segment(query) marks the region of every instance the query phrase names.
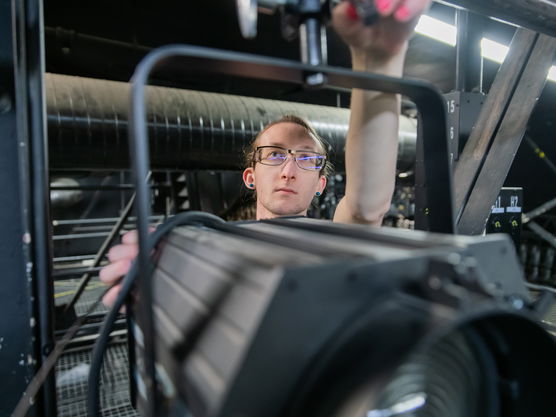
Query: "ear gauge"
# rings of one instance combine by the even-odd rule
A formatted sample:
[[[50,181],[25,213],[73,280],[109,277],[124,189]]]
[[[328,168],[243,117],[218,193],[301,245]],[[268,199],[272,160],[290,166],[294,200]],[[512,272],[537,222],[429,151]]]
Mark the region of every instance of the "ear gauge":
[[[252,183],[250,183],[249,186],[249,188],[253,189],[254,188],[254,184]]]
[[[317,191],[315,194],[318,198],[321,194],[321,193]]]

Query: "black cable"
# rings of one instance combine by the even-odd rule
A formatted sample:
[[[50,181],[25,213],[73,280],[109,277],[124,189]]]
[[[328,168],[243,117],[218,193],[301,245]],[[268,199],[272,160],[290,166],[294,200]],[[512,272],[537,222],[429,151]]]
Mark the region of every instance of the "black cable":
[[[135,281],[140,267],[139,262],[135,261],[132,265],[131,269],[123,279],[121,289],[113,306],[106,316],[98,338],[93,349],[89,373],[88,384],[87,407],[89,417],[93,417],[100,416],[100,399],[99,395],[100,377],[103,356],[107,346],[112,328],[118,313],[125,301]],[[159,226],[149,237],[147,244],[148,253],[151,253],[162,237],[163,237],[174,228],[181,225],[199,225],[210,226],[219,223],[225,223],[222,219],[211,214],[199,212],[185,212],[176,215]],[[154,379],[154,374],[150,376]]]
[[[152,335],[154,331],[150,274],[152,267],[150,260],[148,220],[150,216],[150,191],[147,181],[150,160],[149,149],[145,92],[150,73],[164,59],[175,54],[173,46],[167,46],[151,52],[138,64],[131,80],[131,99],[128,126],[129,149],[132,166],[133,181],[136,189],[136,202],[137,226],[139,250],[136,262],[138,266],[136,272],[139,276],[138,288],[141,295],[142,303],[137,312],[143,323],[143,331],[147,336],[144,341],[144,364],[146,372],[145,382],[147,401],[147,407],[145,411],[145,417],[155,417],[155,400],[156,382],[154,378],[155,368],[154,362],[155,358],[154,343],[148,335]]]
[[[147,336],[144,340],[144,348],[145,384],[147,400],[147,407],[145,411],[145,417],[154,417],[156,412],[155,398],[156,382],[154,378],[155,370],[155,356],[154,341],[147,335],[152,335],[154,331],[150,274],[152,270],[152,264],[150,260],[148,220],[150,216],[150,189],[147,182],[150,161],[145,93],[151,72],[169,59],[196,51],[201,55],[204,48],[169,45],[157,49],[146,55],[137,66],[131,80],[131,105],[128,122],[129,149],[136,192],[136,204],[139,251],[136,263],[138,264],[136,273],[139,277],[138,287],[142,301],[137,312],[143,323],[143,331]]]

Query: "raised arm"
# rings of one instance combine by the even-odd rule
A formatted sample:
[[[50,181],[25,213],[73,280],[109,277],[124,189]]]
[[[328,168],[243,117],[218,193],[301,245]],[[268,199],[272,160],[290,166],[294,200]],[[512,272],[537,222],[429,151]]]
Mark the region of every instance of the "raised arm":
[[[394,188],[398,141],[400,97],[396,95],[353,89],[351,99],[351,113],[346,144],[346,194],[339,203],[333,221],[351,223],[360,223],[381,226],[384,215],[389,209]],[[353,69],[357,71],[368,71],[393,76],[402,76],[403,67],[408,38],[421,14],[430,4],[430,0],[374,0],[382,19],[369,28],[364,26],[349,2],[344,2],[335,8],[333,14],[333,25],[338,33],[350,47]]]

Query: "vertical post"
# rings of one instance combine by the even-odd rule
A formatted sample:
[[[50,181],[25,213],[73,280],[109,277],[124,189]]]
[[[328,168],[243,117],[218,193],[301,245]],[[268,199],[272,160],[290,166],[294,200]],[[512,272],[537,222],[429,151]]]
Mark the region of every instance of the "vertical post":
[[[465,10],[456,9],[457,44],[456,45],[456,65],[455,90],[463,92],[475,91],[482,92],[482,59],[480,47],[480,43],[483,33],[481,26],[481,17]]]
[[[299,11],[301,22],[299,28],[299,33],[301,57],[302,62],[314,66],[319,66],[327,63],[326,32],[322,26],[322,20],[318,17],[321,12],[321,2],[318,0],[301,0],[299,6]],[[314,87],[323,85],[326,81],[324,75],[318,72],[314,73],[312,72],[305,74],[305,84],[309,87]]]
[[[13,35],[11,2],[7,0],[0,0],[0,53],[2,57],[0,61],[0,129],[2,136],[0,143],[0,164],[2,171],[0,178],[0,191],[3,201],[0,207],[0,226],[2,230],[2,239],[0,239],[0,268],[2,272],[2,290],[0,294],[0,379],[2,383],[2,395],[0,395],[0,415],[10,415],[36,369],[37,352],[33,340],[36,336],[36,329],[29,324],[36,319],[31,300],[33,295],[31,276],[27,272],[26,266],[31,263],[29,238],[27,233],[29,217],[23,212],[29,209],[28,190],[22,176],[19,157],[22,153],[18,128],[18,116],[15,106],[14,52],[12,47]],[[37,415],[34,408],[33,415]]]
[[[44,62],[42,5],[41,0],[12,1],[0,0],[0,95],[0,129],[2,136],[0,143],[0,165],[3,171],[0,177],[0,192],[4,200],[0,208],[0,223],[3,233],[0,248],[0,267],[3,273],[2,281],[3,289],[0,298],[0,343],[2,347],[0,358],[0,374],[3,390],[0,400],[0,414],[5,415],[11,413],[35,371],[53,347],[53,288],[51,280],[51,257],[50,242],[48,172],[46,150],[45,106],[43,88]],[[54,416],[56,412],[56,391],[54,374],[45,383],[32,415]]]

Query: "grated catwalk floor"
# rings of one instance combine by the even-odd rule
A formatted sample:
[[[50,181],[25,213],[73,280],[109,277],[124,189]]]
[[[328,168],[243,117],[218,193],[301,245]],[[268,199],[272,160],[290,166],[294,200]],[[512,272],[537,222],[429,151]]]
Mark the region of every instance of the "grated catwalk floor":
[[[75,306],[75,310],[77,317],[85,314],[92,304],[96,302],[97,300],[107,288],[105,285],[100,282],[99,278],[95,276],[89,282],[76,305]],[[69,280],[57,281],[54,282],[55,298],[55,304],[58,305],[69,303],[73,296],[79,285],[79,279],[67,279]],[[94,311],[96,313],[106,313],[108,310],[102,303],[98,305]]]
[[[57,389],[58,417],[87,417],[86,405],[88,386],[87,382],[90,360],[90,349],[83,349],[65,353],[60,359],[56,367],[57,377]],[[123,342],[111,344],[105,356],[103,369],[101,373],[101,408],[105,417],[134,417],[138,415],[131,405],[129,389],[127,349],[127,343]]]
[[[60,357],[56,366],[56,374],[58,417],[87,417],[87,411],[88,375],[89,371],[92,346],[69,350]],[[138,415],[131,405],[129,388],[127,343],[120,341],[110,345],[105,355],[101,377],[101,405],[102,415],[106,417],[134,417]],[[75,310],[77,316],[82,316],[99,298],[106,288],[95,275],[91,279],[76,305]],[[62,305],[70,301],[79,285],[80,279],[54,281],[55,297],[55,305]],[[94,313],[105,313],[109,310],[101,303],[95,308]]]

